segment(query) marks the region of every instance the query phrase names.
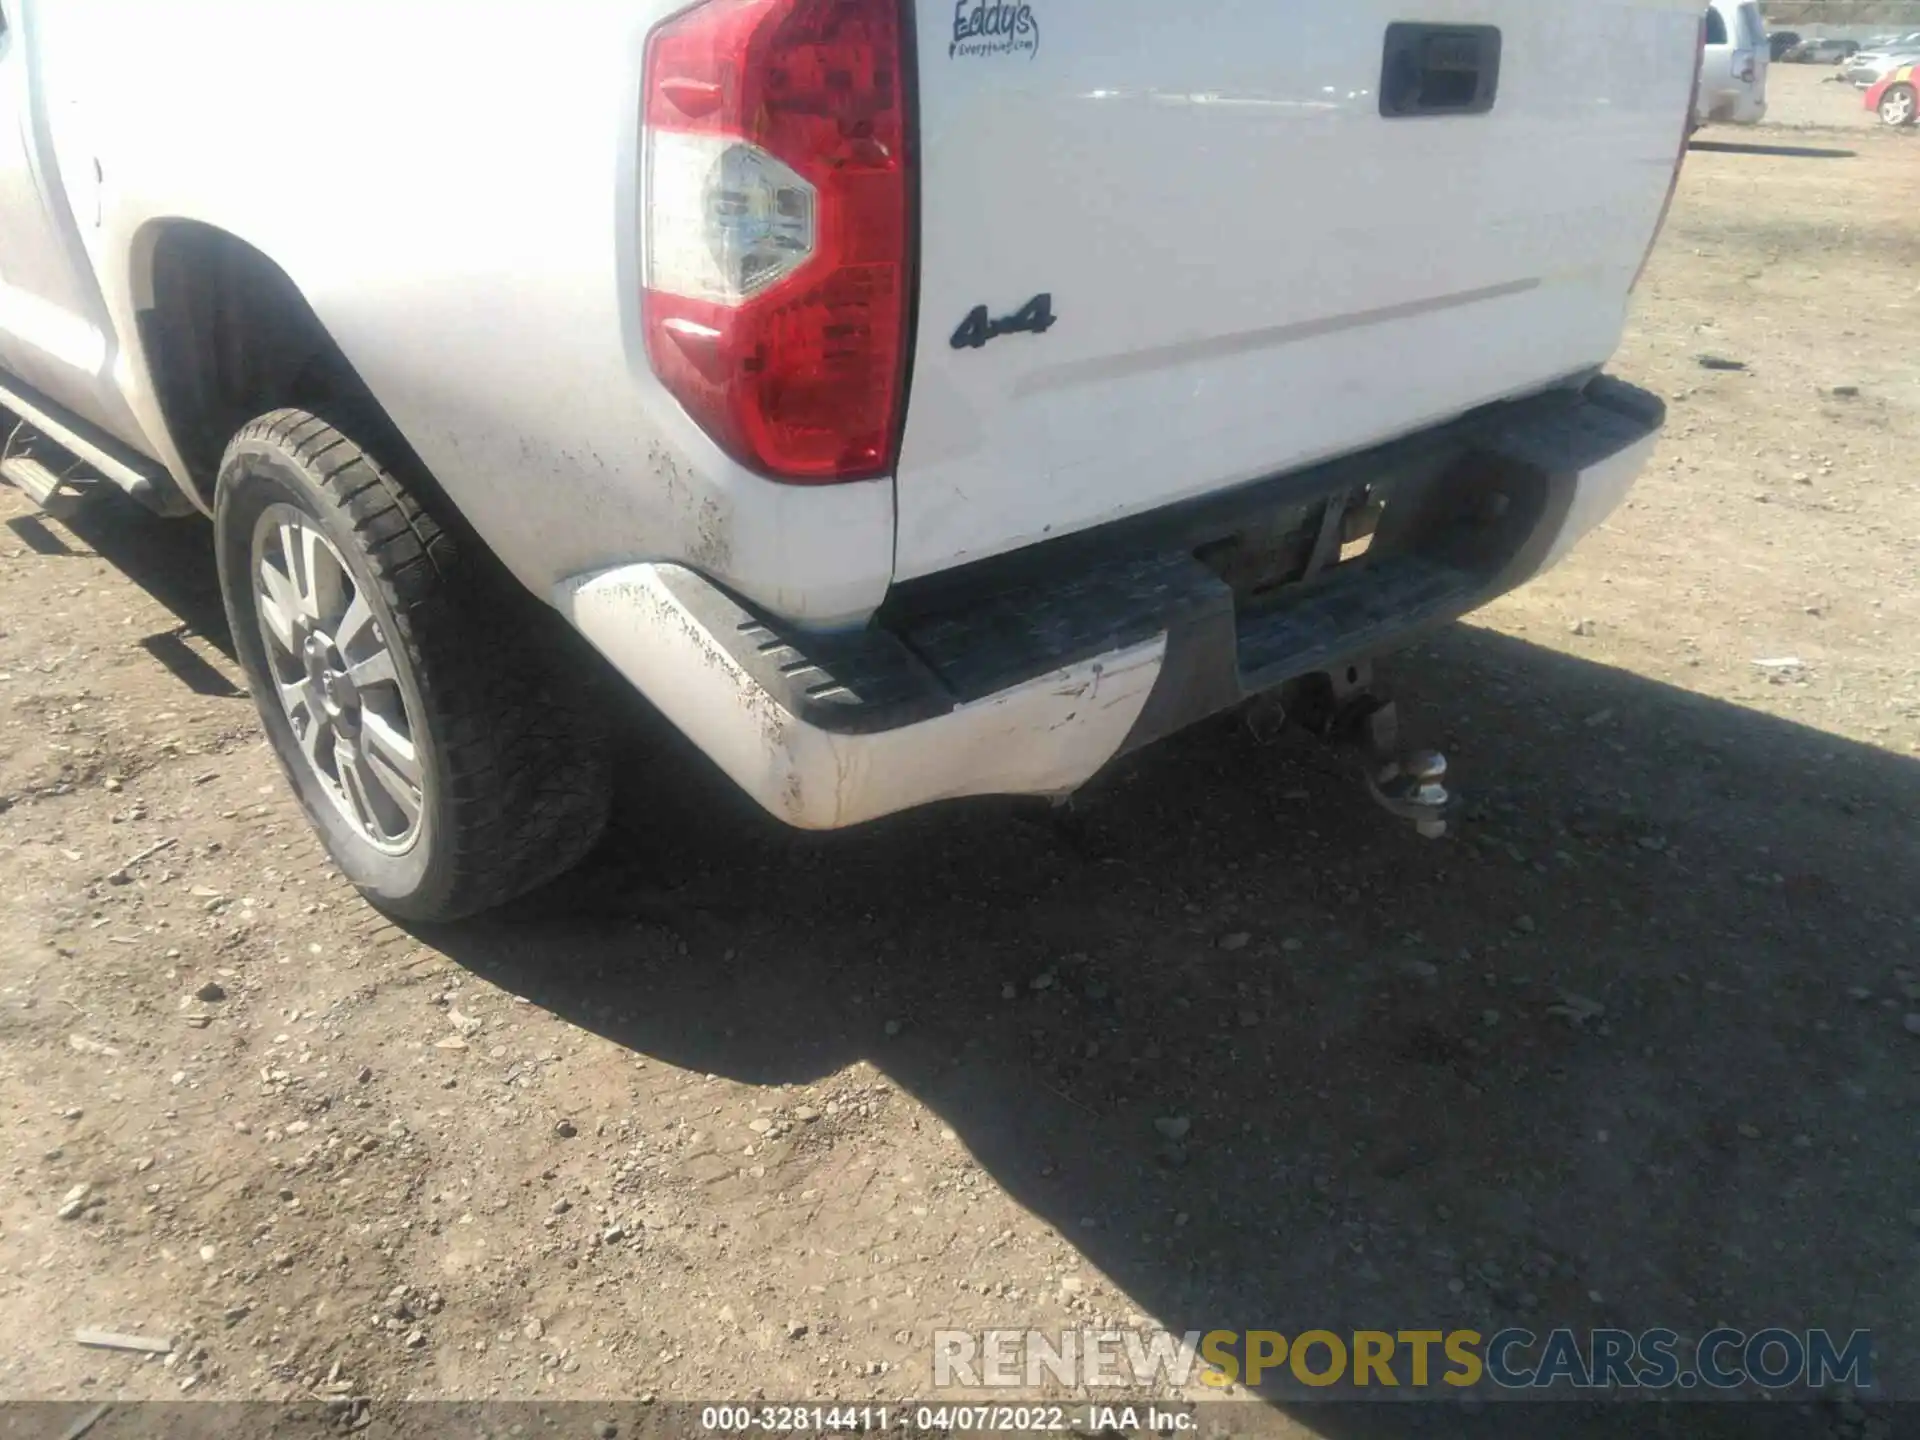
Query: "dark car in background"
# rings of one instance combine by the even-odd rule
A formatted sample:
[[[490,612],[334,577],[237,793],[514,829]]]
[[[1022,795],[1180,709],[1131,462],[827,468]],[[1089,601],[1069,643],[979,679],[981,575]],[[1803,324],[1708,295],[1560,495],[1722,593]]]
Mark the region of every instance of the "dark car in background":
[[[1788,50],[1783,58],[1786,63],[1813,64],[1820,63],[1833,64],[1848,60],[1860,51],[1860,43],[1850,40],[1827,37],[1802,40]]]
[[[1788,53],[1802,42],[1802,38],[1797,32],[1787,31],[1771,32],[1768,37],[1771,57],[1776,62],[1785,59]]]

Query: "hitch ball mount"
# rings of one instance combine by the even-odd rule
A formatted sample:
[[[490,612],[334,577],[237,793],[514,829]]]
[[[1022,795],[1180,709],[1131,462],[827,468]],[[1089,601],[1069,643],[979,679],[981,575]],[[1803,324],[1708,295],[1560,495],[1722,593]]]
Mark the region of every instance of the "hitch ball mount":
[[[1306,687],[1289,687],[1289,692],[1258,698],[1245,711],[1245,724],[1257,742],[1274,744],[1292,721],[1338,750],[1356,756],[1367,793],[1386,812],[1407,823],[1423,838],[1438,839],[1447,836],[1453,797],[1448,788],[1449,764],[1446,756],[1434,750],[1402,750],[1397,704],[1376,690],[1370,665],[1343,666],[1338,672],[1312,677]]]

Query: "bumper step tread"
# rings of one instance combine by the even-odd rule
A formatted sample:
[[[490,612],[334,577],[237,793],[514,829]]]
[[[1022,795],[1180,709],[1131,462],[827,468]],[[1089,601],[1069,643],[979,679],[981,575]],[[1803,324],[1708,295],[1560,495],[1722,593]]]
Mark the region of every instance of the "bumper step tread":
[[[884,609],[875,623],[853,633],[803,634],[769,622],[688,570],[666,578],[677,599],[761,687],[808,725],[843,734],[870,734],[924,721],[1070,666],[1167,636],[1166,672],[1136,736],[1139,744],[1291,680],[1391,649],[1504,593],[1538,570],[1562,525],[1581,473],[1638,444],[1661,425],[1665,408],[1656,397],[1604,376],[1580,391],[1557,391],[1483,411],[1419,437],[1256,485],[1242,495],[1209,499],[1206,511],[1230,515],[1233,528],[1216,534],[1172,520],[1157,545],[1129,540],[1125,552],[1081,558],[1035,571],[1030,553],[1020,568]],[[1223,534],[1253,533],[1284,512],[1314,522],[1359,495],[1385,506],[1368,554],[1274,590],[1242,595],[1196,553]]]

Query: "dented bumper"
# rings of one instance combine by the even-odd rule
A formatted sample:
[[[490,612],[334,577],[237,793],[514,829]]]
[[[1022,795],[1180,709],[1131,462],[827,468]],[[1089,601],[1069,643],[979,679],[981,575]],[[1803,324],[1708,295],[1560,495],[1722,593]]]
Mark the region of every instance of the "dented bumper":
[[[980,794],[1071,794],[1117,756],[1290,681],[1390,650],[1489,601],[1553,563],[1618,505],[1650,456],[1665,409],[1654,396],[1604,378],[1587,387],[1500,406],[1377,450],[897,590],[867,628],[828,636],[781,630],[685,566],[637,563],[581,577],[559,588],[553,601],[618,669],[765,809],[801,829],[841,828],[942,799]],[[1369,516],[1365,546],[1349,541],[1353,515]]]
[[[1155,687],[1166,651],[1164,634],[1052,670],[1001,692],[933,711],[916,703],[885,707],[892,726],[834,725],[829,691],[848,685],[810,660],[793,669],[796,653],[695,573],[676,566],[638,565],[607,572],[566,588],[560,606],[587,637],[736,783],[776,817],[805,830],[845,827],[938,800],[970,795],[1071,793],[1118,752]]]

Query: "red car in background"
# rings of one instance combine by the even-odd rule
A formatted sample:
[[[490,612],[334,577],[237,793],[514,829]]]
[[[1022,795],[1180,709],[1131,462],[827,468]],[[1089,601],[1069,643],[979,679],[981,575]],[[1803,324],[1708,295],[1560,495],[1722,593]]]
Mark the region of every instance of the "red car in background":
[[[1865,97],[1866,108],[1877,113],[1884,124],[1895,127],[1912,126],[1920,119],[1920,65],[1906,65],[1894,70],[1867,90]]]

